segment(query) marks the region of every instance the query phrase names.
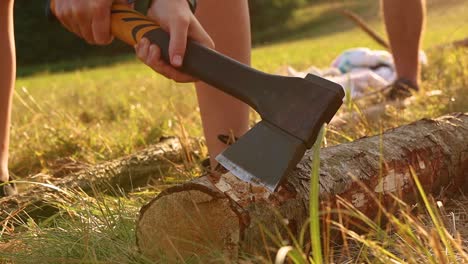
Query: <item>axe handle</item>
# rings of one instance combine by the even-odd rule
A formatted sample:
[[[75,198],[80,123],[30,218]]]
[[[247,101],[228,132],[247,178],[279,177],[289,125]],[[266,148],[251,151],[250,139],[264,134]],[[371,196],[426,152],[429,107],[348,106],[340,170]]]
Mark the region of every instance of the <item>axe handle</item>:
[[[270,88],[274,84],[275,76],[258,71],[241,63],[193,41],[188,40],[186,52],[183,64],[180,70],[201,80],[246,103],[262,114],[260,103],[261,99],[265,94],[265,89]],[[112,32],[115,37],[132,46],[144,37],[148,38],[150,42],[159,46],[162,54],[163,60],[169,63],[169,34],[163,30],[153,21],[147,17],[125,5],[119,4],[113,4],[112,9],[111,24]],[[50,10],[54,15],[54,0],[50,0]]]

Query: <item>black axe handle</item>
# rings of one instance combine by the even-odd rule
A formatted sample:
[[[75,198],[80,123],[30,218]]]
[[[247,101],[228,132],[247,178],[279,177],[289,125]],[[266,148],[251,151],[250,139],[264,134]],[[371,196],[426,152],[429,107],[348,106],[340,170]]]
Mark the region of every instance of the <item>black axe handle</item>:
[[[201,45],[194,41],[188,40],[185,57],[180,70],[217,88],[235,97],[248,104],[258,111],[258,106],[255,98],[262,95],[263,91],[262,87],[252,85],[250,80],[257,79],[265,74],[217,52]],[[123,4],[114,4],[111,10],[112,14],[111,21],[112,34],[117,38],[130,45],[134,45],[143,38],[147,38],[151,43],[159,46],[164,61],[169,64],[169,34],[159,27],[156,23],[140,13]],[[54,12],[54,0],[50,1],[49,18]]]
[[[248,104],[260,114],[263,119],[303,141],[308,148],[312,146],[323,123],[329,122],[341,105],[344,92],[341,86],[319,77],[309,74],[306,79],[273,75],[262,72],[252,68],[193,41],[188,40],[185,57],[180,70],[213,86]],[[119,39],[132,46],[143,38],[147,38],[150,42],[159,46],[164,60],[169,64],[169,44],[170,36],[153,21],[140,13],[123,4],[113,4],[111,11],[111,22],[112,34]],[[54,14],[54,0],[50,0],[48,12]]]

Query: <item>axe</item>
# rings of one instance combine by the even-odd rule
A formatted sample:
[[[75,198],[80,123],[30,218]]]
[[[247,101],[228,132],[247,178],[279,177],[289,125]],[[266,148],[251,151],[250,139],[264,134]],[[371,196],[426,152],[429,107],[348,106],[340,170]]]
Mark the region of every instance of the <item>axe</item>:
[[[288,77],[268,74],[254,69],[195,42],[188,40],[186,54],[180,70],[193,76],[248,104],[261,116],[262,120],[216,158],[223,166],[240,179],[255,184],[261,185],[273,192],[302,158],[306,150],[312,147],[323,124],[329,122],[341,106],[344,95],[344,90],[340,85],[311,74],[307,75],[304,79],[295,77]],[[113,4],[111,11],[111,25],[113,35],[119,39],[132,46],[143,38],[147,38],[151,43],[159,46],[164,60],[170,62],[168,51],[170,37],[168,33],[163,30],[152,20],[125,5]],[[54,12],[54,0],[51,0],[47,7],[48,13]]]

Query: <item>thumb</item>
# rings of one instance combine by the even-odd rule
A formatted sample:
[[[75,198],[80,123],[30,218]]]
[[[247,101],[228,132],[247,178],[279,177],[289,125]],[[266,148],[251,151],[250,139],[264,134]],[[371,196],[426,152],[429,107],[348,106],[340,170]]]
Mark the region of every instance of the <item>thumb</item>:
[[[199,43],[209,48],[214,49],[215,47],[214,41],[213,41],[209,35],[201,25],[198,20],[194,18],[191,24],[190,23],[189,34],[190,38]]]
[[[186,49],[188,33],[189,21],[182,19],[177,19],[169,28],[170,35],[169,52],[169,57],[171,65],[175,67],[179,67],[182,66],[185,53]]]

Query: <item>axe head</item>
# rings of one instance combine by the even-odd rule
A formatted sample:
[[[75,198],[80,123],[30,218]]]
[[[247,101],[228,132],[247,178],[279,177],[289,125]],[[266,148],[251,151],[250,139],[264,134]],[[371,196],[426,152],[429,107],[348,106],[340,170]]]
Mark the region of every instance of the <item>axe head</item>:
[[[291,171],[301,159],[306,149],[305,144],[300,140],[266,121],[261,121],[231,146],[222,153],[217,156],[216,160],[237,177],[245,181],[264,186],[271,191],[275,190],[287,172]]]
[[[215,158],[215,159],[238,178],[247,182],[263,186],[273,192],[299,162],[308,148],[312,147],[323,124],[329,122],[341,106],[344,95],[344,89],[339,85],[313,75],[309,75],[304,79],[297,80],[285,79],[285,84],[295,84],[294,87],[283,87],[282,91],[278,90],[264,94],[264,100],[258,103],[259,107],[262,120],[258,123],[236,142]],[[276,80],[281,84],[281,79]]]

